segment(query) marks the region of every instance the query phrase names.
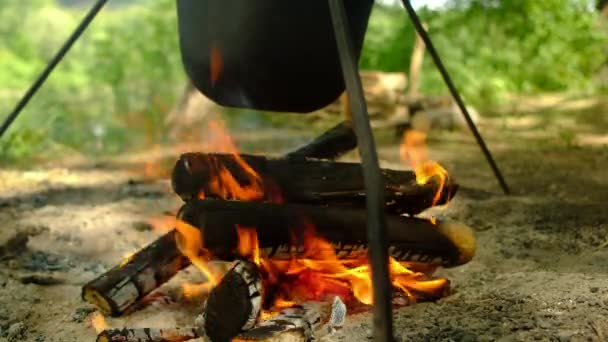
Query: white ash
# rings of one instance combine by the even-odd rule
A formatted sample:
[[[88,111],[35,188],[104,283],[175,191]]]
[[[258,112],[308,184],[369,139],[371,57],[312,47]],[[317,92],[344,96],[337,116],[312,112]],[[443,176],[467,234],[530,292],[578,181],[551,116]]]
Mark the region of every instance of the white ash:
[[[344,325],[346,318],[347,310],[346,306],[338,296],[336,296],[333,301],[332,306],[330,318],[328,324],[328,329],[332,332],[340,328]]]

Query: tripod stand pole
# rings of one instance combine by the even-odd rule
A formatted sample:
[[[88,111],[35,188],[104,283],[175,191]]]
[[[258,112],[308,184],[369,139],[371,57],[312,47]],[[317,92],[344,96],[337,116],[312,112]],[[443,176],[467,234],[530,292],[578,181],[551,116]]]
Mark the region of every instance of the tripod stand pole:
[[[24,108],[29,102],[43,84],[54,69],[65,56],[72,46],[79,38],[106,3],[109,0],[97,0],[97,1],[68,39],[31,86],[16,105],[12,112],[8,115],[0,128],[0,139]]]
[[[446,84],[452,96],[456,102],[476,140],[494,173],[504,193],[508,195],[510,191],[508,186],[491,153],[487,147],[483,138],[479,132],[469,113],[463,100],[455,86],[450,76],[434,46],[429,36],[409,0],[402,0],[404,6],[418,34],[422,38],[427,49]]]
[[[352,109],[352,123],[357,139],[363,170],[364,182],[367,193],[367,233],[369,241],[369,260],[371,268],[373,295],[373,337],[376,342],[393,342],[391,295],[391,288],[388,265],[387,228],[387,220],[385,215],[384,190],[383,180],[380,171],[374,138],[372,132],[361,80],[359,75],[357,61],[344,5],[344,0],[329,0],[330,12],[342,71],[350,105]]]

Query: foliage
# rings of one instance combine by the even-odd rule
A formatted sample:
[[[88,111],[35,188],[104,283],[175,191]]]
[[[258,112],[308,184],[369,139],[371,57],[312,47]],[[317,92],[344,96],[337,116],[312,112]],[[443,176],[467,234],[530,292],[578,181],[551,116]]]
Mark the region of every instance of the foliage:
[[[592,2],[585,0],[451,0],[447,9],[436,11],[424,10],[419,13],[425,22],[435,46],[459,88],[469,100],[481,104],[486,101],[494,105],[506,92],[521,92],[530,93],[544,91],[586,90],[593,87],[592,78],[606,60],[606,32],[593,8]],[[362,60],[364,68],[399,70],[407,70],[414,32],[403,9],[394,7],[377,9],[374,15],[382,18],[371,22],[365,53]],[[445,92],[440,76],[428,56],[425,60],[422,89],[428,92]],[[401,42],[401,50],[395,47]]]
[[[59,146],[87,153],[118,153],[128,147],[137,147],[161,142],[164,138],[162,120],[181,89],[185,78],[179,53],[174,0],[131,1],[137,5],[125,5],[126,0],[119,6],[106,8],[55,71],[0,143],[0,160],[12,160],[43,153],[47,156]],[[606,35],[589,2],[584,0],[451,0],[447,9],[420,12],[440,53],[460,90],[475,104],[497,103],[506,92],[525,92],[587,90],[594,86],[591,80],[605,61]],[[0,1],[0,114],[7,114],[84,15],[84,7],[61,7],[55,0]],[[401,7],[376,5],[370,23],[361,59],[361,68],[407,72],[415,32]],[[422,90],[428,93],[446,93],[445,87],[427,55],[422,76]],[[82,4],[76,0],[63,0],[62,3]]]
[[[88,153],[120,152],[127,146],[137,147],[164,138],[160,123],[182,85],[184,78],[179,53],[174,0],[157,0],[144,6],[129,6],[102,12],[61,63],[0,142],[0,159],[11,160],[42,152],[49,153],[51,147],[58,145]],[[82,9],[70,9],[57,6],[53,0],[28,0],[19,2],[1,2],[0,7],[0,37],[11,37],[0,41],[0,113],[8,113],[75,27],[84,13]]]

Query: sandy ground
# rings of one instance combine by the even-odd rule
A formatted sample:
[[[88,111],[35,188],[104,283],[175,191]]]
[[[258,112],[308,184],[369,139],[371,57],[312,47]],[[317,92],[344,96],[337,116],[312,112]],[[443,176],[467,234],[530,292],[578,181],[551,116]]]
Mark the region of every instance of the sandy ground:
[[[478,251],[473,261],[461,267],[439,271],[452,281],[454,293],[436,303],[422,303],[394,311],[395,336],[401,341],[608,341],[608,248],[601,247],[608,239],[608,133],[604,107],[592,106],[595,116],[580,108],[571,109],[580,116],[561,115],[559,120],[539,109],[535,113],[485,120],[482,130],[512,189],[512,195],[503,195],[482,155],[469,134],[460,132],[433,132],[430,139],[431,155],[442,163],[459,181],[461,188],[454,201],[439,214],[465,222],[477,230]],[[80,286],[157,236],[144,222],[177,208],[180,203],[165,179],[146,179],[141,176],[146,167],[138,161],[123,162],[83,163],[43,166],[25,171],[2,169],[0,176],[0,341],[94,341],[96,335],[86,319],[91,310],[80,298]],[[167,300],[169,296],[125,317],[107,320],[111,327],[143,327],[190,325],[200,307],[200,301]],[[239,134],[244,152],[263,152],[280,153],[300,144],[317,132],[292,131]],[[345,328],[330,339],[337,341],[364,341],[371,338],[371,318],[368,313],[349,316]],[[388,132],[378,137],[383,167],[401,168],[397,144]],[[180,285],[178,278],[163,287],[163,292],[169,294]],[[54,284],[42,285],[30,283],[33,275]],[[189,269],[178,276],[196,278],[196,270]]]

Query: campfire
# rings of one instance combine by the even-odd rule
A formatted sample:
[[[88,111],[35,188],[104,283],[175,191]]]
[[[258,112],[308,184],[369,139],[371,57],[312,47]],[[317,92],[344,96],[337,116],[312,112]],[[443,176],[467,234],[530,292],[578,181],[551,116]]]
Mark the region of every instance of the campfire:
[[[184,268],[193,265],[206,276],[206,283],[184,285],[184,291],[191,295],[206,296],[205,305],[191,327],[168,327],[164,329],[100,329],[97,341],[183,341],[203,336],[214,342],[254,340],[282,340],[287,337],[295,340],[310,341],[341,327],[348,313],[366,311],[373,305],[372,280],[368,259],[367,195],[361,164],[334,161],[359,145],[351,121],[347,119],[308,144],[280,158],[240,153],[220,121],[210,121],[211,136],[207,152],[192,152],[181,154],[171,174],[172,189],[185,202],[173,219],[172,229],[145,248],[123,260],[120,264],[84,286],[81,296],[105,314],[120,316],[134,309],[155,290]],[[388,265],[395,306],[409,305],[419,301],[430,301],[449,295],[450,281],[433,275],[437,267],[453,267],[468,262],[475,253],[475,241],[471,229],[462,224],[418,217],[425,209],[449,203],[459,187],[443,167],[427,158],[424,134],[409,131],[404,137],[401,151],[402,159],[411,163],[413,171],[382,169],[389,256]],[[220,86],[226,71],[222,51],[212,44],[208,67],[210,87]],[[216,261],[233,263],[227,272],[218,272],[208,266]]]
[[[191,327],[168,327],[164,329],[100,329],[97,341],[183,341],[204,336],[212,341],[281,340],[287,336],[304,342],[341,328],[347,314],[367,311],[373,303],[371,277],[367,257],[365,190],[360,164],[331,161],[354,147],[352,130],[347,123],[340,124],[307,145],[281,158],[240,154],[220,123],[212,122],[213,131],[219,132],[217,143],[207,147],[222,153],[191,152],[181,155],[173,169],[171,186],[184,203],[173,220],[171,229],[151,244],[128,257],[115,267],[83,287],[83,299],[94,305],[104,314],[115,316],[126,314],[146,300],[147,296],[184,268],[193,265],[205,275],[205,284],[183,284],[188,295],[207,296],[204,306]],[[463,224],[415,216],[428,208],[449,203],[459,187],[442,166],[427,159],[423,134],[407,132],[400,153],[415,171],[381,170],[384,179],[389,249],[389,266],[395,307],[442,298],[450,293],[450,280],[432,275],[438,267],[453,267],[467,262],[474,256],[475,240],[470,229]],[[208,265],[214,261],[230,262],[233,266],[225,273],[214,271]]]

